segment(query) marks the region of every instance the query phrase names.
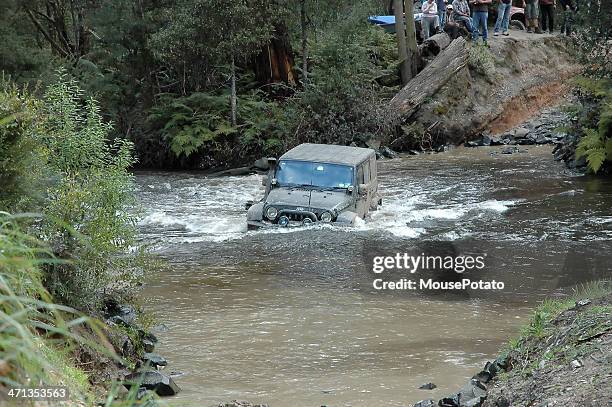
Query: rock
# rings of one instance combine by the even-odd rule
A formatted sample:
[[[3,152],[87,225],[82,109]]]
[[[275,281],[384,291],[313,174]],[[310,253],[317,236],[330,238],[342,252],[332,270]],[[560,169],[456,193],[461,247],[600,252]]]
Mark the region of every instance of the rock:
[[[438,387],[437,386],[437,385],[433,383],[429,382],[429,383],[422,384],[419,388],[420,389],[432,390]]]
[[[509,359],[508,355],[501,355],[496,358],[494,363],[498,365],[499,366],[501,370],[505,370],[508,368],[509,364]]]
[[[536,145],[537,144],[547,144],[551,142],[551,140],[542,134],[538,134],[535,140]]]
[[[583,365],[583,364],[580,360],[576,359],[574,360],[572,360],[571,364],[572,368],[576,369],[582,367]]]
[[[148,390],[152,390],[160,396],[171,396],[176,394],[181,390],[176,384],[173,379],[157,371],[146,371],[144,372],[136,372],[126,376],[126,380],[124,383],[125,387],[129,388],[133,385],[138,384]]]
[[[366,146],[372,149],[377,150],[379,149],[381,145],[381,141],[378,139],[371,138],[366,141]]]
[[[150,391],[145,387],[139,387],[138,391],[137,392],[136,397],[139,401],[140,400],[145,397],[146,393]]]
[[[519,139],[524,138],[529,134],[530,130],[524,127],[519,127],[514,130],[514,132],[513,137]]]
[[[490,136],[488,135],[483,135],[481,141],[481,145],[486,146],[488,146],[492,145],[492,140]]]
[[[413,407],[433,407],[437,405],[436,401],[432,399],[424,399],[426,400],[422,400],[414,404]]]
[[[506,144],[507,143],[503,141],[505,140],[510,140],[508,139],[503,139],[499,137],[495,136],[491,136],[490,139],[490,145],[493,146]]]
[[[410,155],[419,155],[420,153],[419,151],[415,150],[409,150],[408,153]],[[442,152],[445,151],[444,147],[446,146],[440,146],[442,147],[442,151],[438,151],[438,152]]]
[[[516,144],[521,145],[531,145],[535,144],[535,140],[534,140],[530,138],[522,138],[515,141],[518,143]]]
[[[481,407],[486,397],[477,397],[472,399],[471,399],[466,402],[462,404],[462,407]]]
[[[399,156],[396,152],[392,150],[388,147],[384,146],[385,147],[381,147],[379,151],[384,157],[393,159],[399,157]]]
[[[589,299],[583,299],[576,302],[576,306],[581,307],[587,305],[591,303],[591,300]]]
[[[264,157],[260,158],[253,163],[253,167],[257,169],[265,171],[269,170],[269,166],[268,159],[267,157]]]
[[[493,375],[491,375],[491,373],[485,370],[484,370],[473,376],[472,380],[473,379],[475,379],[483,383],[487,383],[492,379]]]
[[[438,402],[438,406],[441,407],[461,407],[461,393],[460,395],[459,393],[452,396],[443,398]]]
[[[513,154],[513,153],[518,151],[519,150],[515,147],[512,147],[508,146],[501,149],[501,154]]]
[[[470,141],[466,141],[464,144],[465,147],[478,147],[482,145],[480,141],[477,141],[474,140]]]
[[[142,360],[146,363],[155,368],[156,368],[160,366],[167,366],[167,360],[160,355],[155,353],[144,353]]]
[[[126,304],[119,304],[113,300],[108,300],[105,306],[106,308],[106,315],[108,320],[116,324],[121,324],[127,326],[132,326],[136,323],[137,315],[136,309],[132,305]]]
[[[148,353],[150,353],[154,351],[156,342],[154,342],[148,339],[143,339],[141,343],[142,343],[144,351]]]

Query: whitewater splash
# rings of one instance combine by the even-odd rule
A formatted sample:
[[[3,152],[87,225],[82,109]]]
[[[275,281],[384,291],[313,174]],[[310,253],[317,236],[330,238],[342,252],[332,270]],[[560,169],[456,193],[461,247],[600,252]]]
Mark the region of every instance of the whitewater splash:
[[[166,177],[156,184],[149,181],[141,185],[139,193],[147,212],[138,225],[144,238],[162,243],[191,243],[208,241],[215,242],[239,239],[255,234],[276,234],[301,232],[306,228],[278,228],[256,231],[247,231],[245,203],[250,200],[258,200],[263,194],[262,175],[218,178],[198,178],[178,176]],[[425,234],[439,223],[450,224],[492,214],[503,214],[521,200],[486,200],[469,203],[440,203],[441,194],[452,193],[454,186],[439,188],[413,193],[414,187],[383,185],[381,189],[384,204],[366,220],[359,219],[353,228],[337,227],[330,225],[315,225],[307,228],[331,229],[349,233],[380,232],[403,238],[417,238]],[[455,240],[466,236],[465,232],[451,230],[438,237],[443,239]]]

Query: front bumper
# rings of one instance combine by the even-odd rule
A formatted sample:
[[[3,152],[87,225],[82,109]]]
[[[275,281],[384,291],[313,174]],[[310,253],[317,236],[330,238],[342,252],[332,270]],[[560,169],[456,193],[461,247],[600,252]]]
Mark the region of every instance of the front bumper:
[[[335,225],[340,224],[335,222],[325,222],[321,221],[306,223],[298,221],[291,221],[286,225],[281,225],[267,221],[263,220],[262,221],[248,220],[247,223],[247,230],[256,230],[266,228],[285,228],[300,227],[317,225],[326,224],[331,225]]]

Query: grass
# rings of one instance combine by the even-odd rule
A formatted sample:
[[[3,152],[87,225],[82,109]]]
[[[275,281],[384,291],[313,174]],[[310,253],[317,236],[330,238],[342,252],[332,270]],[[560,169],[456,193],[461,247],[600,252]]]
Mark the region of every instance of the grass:
[[[19,224],[23,219],[0,211],[0,392],[15,387],[34,387],[67,386],[70,396],[69,405],[94,405],[101,395],[90,385],[88,374],[79,367],[73,351],[78,347],[86,347],[115,360],[119,359],[101,345],[102,333],[98,322],[82,315],[73,309],[55,303],[42,282],[41,266],[58,262],[43,243],[23,232]],[[106,406],[121,405],[113,395],[107,402]],[[84,329],[91,334],[86,338],[80,334]],[[127,397],[127,402],[135,402],[134,394]]]
[[[583,284],[575,288],[572,295],[565,299],[557,300],[545,300],[535,309],[529,322],[521,330],[519,336],[509,340],[504,348],[503,352],[512,358],[514,370],[518,367],[521,374],[528,377],[538,368],[549,363],[569,363],[575,359],[593,352],[599,346],[592,339],[612,328],[611,324],[612,306],[608,304],[599,305],[595,304],[584,308],[574,315],[564,316],[563,313],[575,307],[578,301],[586,299],[593,301],[608,295],[612,293],[612,280],[600,280]],[[512,375],[502,375],[499,380],[506,379]],[[567,317],[567,321],[559,320]]]

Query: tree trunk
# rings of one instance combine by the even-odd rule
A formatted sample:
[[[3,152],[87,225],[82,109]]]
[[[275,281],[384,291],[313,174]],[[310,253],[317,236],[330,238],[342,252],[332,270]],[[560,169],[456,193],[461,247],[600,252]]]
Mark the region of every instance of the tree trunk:
[[[466,42],[462,37],[455,40],[415,77],[398,92],[390,102],[390,108],[392,113],[398,116],[401,116],[404,121],[409,119],[418,109],[421,104],[429,97],[433,95],[458,73],[462,69],[467,65],[467,55]]]
[[[394,4],[395,24],[397,39],[400,64],[400,72],[403,86],[407,84],[411,77],[410,69],[407,51],[405,31],[404,25],[403,8],[402,0],[394,0]]]
[[[417,51],[416,28],[413,16],[414,15],[413,2],[412,0],[404,0],[405,8],[406,22],[407,44],[407,55],[409,63],[410,69],[410,79],[417,75],[418,71],[419,61],[420,57]]]
[[[269,44],[263,48],[261,52],[256,56],[253,62],[253,66],[257,81],[264,84],[283,82],[290,85],[295,85],[297,76],[294,69],[294,59],[287,28],[284,24],[280,23],[275,26],[274,35]]]
[[[307,35],[307,25],[306,4],[306,0],[300,0],[300,16],[302,39],[302,68],[303,82],[306,82],[308,78],[308,58]]]
[[[425,40],[423,42],[418,48],[420,55],[425,57],[437,55],[448,46],[450,45],[451,40],[449,36],[445,33],[436,34]]]
[[[232,54],[231,63],[231,93],[230,97],[231,111],[231,122],[232,126],[237,126],[237,102],[236,79],[236,75],[235,58]]]

